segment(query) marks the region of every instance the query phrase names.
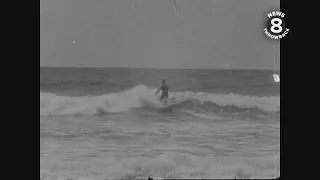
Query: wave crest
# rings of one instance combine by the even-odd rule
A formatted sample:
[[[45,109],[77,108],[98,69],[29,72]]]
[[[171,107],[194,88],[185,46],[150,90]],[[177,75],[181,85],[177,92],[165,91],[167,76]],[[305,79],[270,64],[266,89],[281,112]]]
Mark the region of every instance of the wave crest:
[[[139,85],[131,89],[121,92],[112,93],[98,96],[90,96],[74,97],[60,96],[49,93],[40,92],[40,115],[46,116],[47,115],[61,115],[96,114],[101,112],[108,113],[117,113],[130,111],[130,110],[135,108],[152,109],[158,109],[162,107],[162,105],[154,94],[156,90],[155,88],[149,88],[143,85]],[[269,112],[276,112],[280,111],[280,97],[276,96],[268,97],[263,97],[245,96],[234,94],[213,94],[201,92],[170,92],[169,99],[174,99],[180,102],[179,108],[191,108],[194,104],[190,102],[195,102],[199,104],[203,107],[210,107],[214,108],[216,107],[229,108],[234,107],[244,109],[257,109]]]

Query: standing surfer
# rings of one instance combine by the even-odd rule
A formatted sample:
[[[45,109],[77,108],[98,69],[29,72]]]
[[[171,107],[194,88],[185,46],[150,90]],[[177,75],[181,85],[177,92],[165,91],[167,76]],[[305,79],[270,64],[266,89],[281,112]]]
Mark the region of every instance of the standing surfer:
[[[168,85],[166,79],[163,79],[159,88],[155,94],[155,95],[158,94],[158,93],[161,89],[162,93],[160,99],[161,102],[163,99],[165,100],[164,105],[168,104],[167,103],[168,95]]]

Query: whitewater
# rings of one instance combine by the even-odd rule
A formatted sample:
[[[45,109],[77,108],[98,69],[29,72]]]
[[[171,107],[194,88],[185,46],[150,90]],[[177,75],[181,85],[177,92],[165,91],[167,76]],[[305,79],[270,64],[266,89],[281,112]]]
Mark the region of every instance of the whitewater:
[[[170,93],[169,100],[173,99],[179,102],[169,113],[158,111],[163,106],[153,94],[156,89],[141,85],[119,92],[96,96],[68,97],[55,95],[50,93],[40,93],[40,114],[44,122],[56,124],[60,122],[66,124],[73,122],[68,133],[56,129],[46,133],[52,137],[62,138],[61,143],[72,136],[73,142],[62,147],[70,153],[76,149],[76,153],[90,154],[97,160],[63,163],[59,161],[60,157],[56,157],[45,164],[46,169],[55,168],[54,172],[60,172],[55,174],[47,170],[41,176],[50,177],[84,177],[94,179],[111,177],[120,179],[127,178],[131,179],[152,177],[173,178],[219,178],[223,177],[228,178],[238,177],[242,178],[257,177],[276,177],[279,160],[279,154],[274,156],[272,154],[277,152],[277,146],[270,138],[269,147],[261,149],[262,143],[240,148],[247,141],[253,144],[253,140],[243,139],[230,134],[248,134],[253,133],[257,136],[256,128],[260,126],[266,128],[259,133],[266,134],[270,131],[276,133],[274,129],[280,128],[269,122],[256,123],[258,116],[263,116],[265,121],[275,116],[280,110],[279,97],[264,97],[244,96],[233,94],[226,95],[197,92],[178,92]],[[217,149],[232,151],[234,155],[242,151],[254,157],[237,157],[236,160],[227,156],[213,156],[214,143],[221,141]],[[101,135],[104,128],[111,139],[121,139],[112,146],[112,140],[108,143],[110,153],[106,153],[103,157],[94,153],[100,153],[103,146]],[[270,151],[267,155],[257,158],[249,149],[255,150]],[[126,154],[120,151],[140,151],[137,156],[120,157]],[[46,149],[50,153],[49,147],[62,148],[60,143],[51,143]],[[89,128],[91,124],[100,124],[99,127]],[[119,130],[111,132],[107,132],[110,127]],[[223,141],[234,141],[233,147],[229,143]],[[132,139],[131,143],[121,138]],[[158,139],[165,138],[169,139],[162,142]],[[75,118],[75,114],[85,116]],[[208,119],[214,122],[209,126]],[[148,154],[156,158],[147,158]],[[137,128],[142,123],[145,127]],[[88,124],[85,128],[81,123]],[[89,136],[98,137],[94,140]],[[89,117],[95,114],[99,117]],[[96,148],[99,143],[100,151]],[[253,115],[254,119],[247,119]],[[248,122],[241,122],[242,118]],[[77,127],[82,130],[76,131]],[[121,142],[126,143],[125,147]],[[83,146],[83,150],[78,149]],[[100,165],[106,169],[101,169]],[[216,135],[212,136],[213,131]]]
[[[101,69],[49,69],[41,68],[40,99],[40,179],[70,179],[77,180],[81,179],[94,180],[117,179],[173,179],[186,178],[199,179],[242,178],[276,178],[280,176],[280,97],[278,85],[273,83],[267,78],[272,76],[272,72],[262,71],[245,71],[163,70]],[[167,74],[170,91],[168,102],[174,101],[179,102],[166,109],[159,101],[159,95],[154,95],[164,74]]]
[[[143,108],[159,109],[163,106],[153,94],[157,89],[146,87],[148,86],[140,85],[122,92],[112,93],[104,95],[96,96],[70,97],[59,96],[54,94],[40,92],[40,115],[71,115],[84,114],[111,113],[119,113],[129,111],[132,109]],[[204,106],[205,102],[207,107],[212,107],[216,106],[221,108],[234,107],[245,109],[249,110],[258,109],[267,112],[280,112],[280,98],[276,96],[272,97],[265,97],[243,96],[235,94],[224,95],[222,94],[214,94],[199,92],[187,92],[170,92],[169,101],[173,99],[187,106],[188,102],[192,101],[196,104]]]

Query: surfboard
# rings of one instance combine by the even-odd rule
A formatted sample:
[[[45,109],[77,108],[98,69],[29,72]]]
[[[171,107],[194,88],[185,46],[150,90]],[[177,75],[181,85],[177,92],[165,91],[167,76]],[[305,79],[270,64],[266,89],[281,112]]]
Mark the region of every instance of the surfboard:
[[[174,105],[178,104],[178,101],[170,101],[168,102],[167,103],[167,104],[162,106],[159,110],[162,112],[173,112],[173,109]]]
[[[179,103],[178,101],[170,101],[172,102],[167,102],[166,106],[165,104],[164,107],[169,107]]]

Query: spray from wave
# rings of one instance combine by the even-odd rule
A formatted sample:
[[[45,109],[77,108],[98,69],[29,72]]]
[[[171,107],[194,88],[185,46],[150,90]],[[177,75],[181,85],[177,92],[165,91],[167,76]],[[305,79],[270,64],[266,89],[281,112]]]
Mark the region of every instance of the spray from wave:
[[[51,115],[60,115],[95,114],[103,112],[104,113],[116,113],[127,112],[136,108],[140,108],[148,110],[152,109],[155,110],[164,106],[158,101],[157,97],[153,95],[156,90],[143,85],[139,85],[131,89],[121,92],[113,93],[97,96],[92,96],[72,97],[60,96],[53,94],[40,92],[40,115],[44,116]],[[257,109],[268,112],[280,112],[280,97],[276,96],[270,97],[261,97],[243,96],[235,94],[223,95],[225,94],[213,94],[201,92],[171,92],[168,99],[174,99],[180,102],[179,108],[183,108],[187,109],[194,105],[194,101],[204,107],[210,106],[214,108],[230,108],[234,107],[238,109]]]

